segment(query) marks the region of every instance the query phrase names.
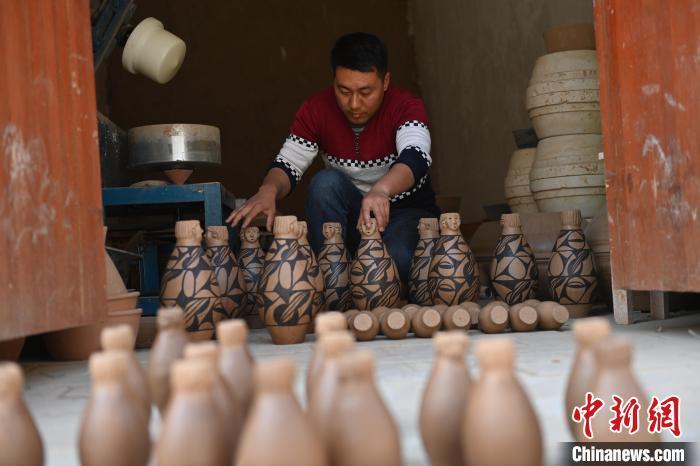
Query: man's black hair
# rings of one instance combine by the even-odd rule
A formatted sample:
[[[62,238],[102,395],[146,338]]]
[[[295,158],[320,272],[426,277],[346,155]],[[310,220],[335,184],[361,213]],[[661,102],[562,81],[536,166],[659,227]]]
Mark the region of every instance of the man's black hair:
[[[340,66],[354,71],[367,72],[376,71],[383,78],[388,68],[388,52],[383,42],[376,36],[372,34],[360,32],[356,32],[341,36],[336,42],[331,52],[331,66],[334,74],[337,67]]]

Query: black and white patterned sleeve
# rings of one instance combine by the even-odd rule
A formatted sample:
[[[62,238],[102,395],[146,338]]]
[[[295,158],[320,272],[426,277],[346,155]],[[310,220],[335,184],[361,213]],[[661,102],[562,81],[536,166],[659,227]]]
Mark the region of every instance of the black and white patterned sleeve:
[[[317,143],[311,141],[290,133],[286,139],[279,153],[272,163],[270,168],[276,167],[282,169],[288,175],[292,190],[301,178],[301,177],[311,164],[318,153],[319,147]]]
[[[396,146],[399,157],[394,163],[402,163],[407,165],[412,171],[414,177],[415,183],[419,183],[427,173],[432,161],[430,154],[431,146],[431,136],[427,124],[418,120],[409,120],[400,125],[396,132]]]

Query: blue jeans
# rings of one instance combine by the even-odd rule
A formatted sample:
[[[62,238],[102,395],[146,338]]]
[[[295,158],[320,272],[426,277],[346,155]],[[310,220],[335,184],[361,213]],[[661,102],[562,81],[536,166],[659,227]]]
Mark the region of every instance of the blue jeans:
[[[337,222],[341,224],[345,244],[351,256],[355,255],[360,239],[360,234],[356,227],[360,212],[363,195],[353,184],[348,176],[337,170],[328,168],[317,173],[311,180],[306,208],[307,216],[309,239],[313,249],[318,254],[323,244],[322,226],[324,222]],[[389,253],[396,263],[402,282],[407,284],[411,259],[418,240],[418,232],[417,227],[419,219],[425,217],[438,217],[439,209],[411,208],[395,208],[391,206],[390,211],[390,221],[382,235],[385,244]]]

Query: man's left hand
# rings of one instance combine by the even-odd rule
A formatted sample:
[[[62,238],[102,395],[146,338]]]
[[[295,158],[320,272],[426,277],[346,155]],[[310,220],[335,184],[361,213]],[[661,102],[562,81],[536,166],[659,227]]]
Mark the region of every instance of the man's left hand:
[[[375,186],[363,197],[360,214],[358,221],[358,229],[361,222],[369,223],[372,216],[376,219],[378,230],[382,233],[389,223],[390,207],[390,199],[389,194],[383,191]]]

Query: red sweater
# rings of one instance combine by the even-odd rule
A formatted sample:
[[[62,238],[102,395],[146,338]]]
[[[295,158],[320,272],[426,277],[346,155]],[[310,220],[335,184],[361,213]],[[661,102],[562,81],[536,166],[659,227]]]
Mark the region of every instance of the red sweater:
[[[361,133],[357,135],[337,104],[333,88],[327,88],[307,99],[296,113],[289,135],[271,166],[283,169],[288,175],[293,188],[319,153],[328,167],[337,169],[346,174],[363,194],[396,163],[403,163],[410,167],[416,181],[412,189],[392,197],[392,207],[425,207],[434,206],[434,194],[427,169],[431,166],[430,147],[431,143],[426,112],[421,99],[404,90],[390,86],[377,113],[368,121]]]

